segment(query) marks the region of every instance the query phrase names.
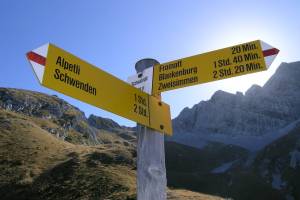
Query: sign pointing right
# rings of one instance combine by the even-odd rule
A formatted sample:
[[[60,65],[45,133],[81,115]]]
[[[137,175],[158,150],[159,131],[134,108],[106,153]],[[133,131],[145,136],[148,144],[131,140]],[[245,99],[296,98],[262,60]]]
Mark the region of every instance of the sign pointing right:
[[[194,85],[233,77],[252,73],[267,70],[277,55],[279,50],[259,40],[254,41],[230,47],[193,56],[169,62],[163,64],[155,65],[153,71],[153,82],[152,93],[157,94],[166,91],[185,87]]]

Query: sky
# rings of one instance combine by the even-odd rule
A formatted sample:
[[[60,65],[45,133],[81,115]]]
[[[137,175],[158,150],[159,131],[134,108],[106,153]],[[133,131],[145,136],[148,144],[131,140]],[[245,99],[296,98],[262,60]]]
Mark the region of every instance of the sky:
[[[134,122],[118,116],[41,86],[33,73],[25,54],[29,51],[49,42],[56,45],[126,82],[127,77],[136,73],[134,66],[137,61],[144,58],[153,58],[162,63],[259,39],[281,50],[279,54],[268,71],[199,85],[166,92],[162,94],[162,100],[170,105],[172,118],[176,117],[183,108],[192,106],[203,100],[207,100],[218,90],[234,93],[238,91],[244,92],[253,84],[263,85],[276,70],[281,62],[291,62],[300,60],[299,48],[300,40],[300,0],[258,0],[254,1],[214,0],[188,0],[184,1],[176,0],[138,0],[134,1],[108,0],[92,0],[86,1],[72,0],[46,0],[42,1],[34,0],[0,0],[0,58],[1,62],[0,73],[0,87],[18,88],[37,91],[58,96],[85,112],[87,117],[92,114],[113,119],[121,125],[136,126]]]

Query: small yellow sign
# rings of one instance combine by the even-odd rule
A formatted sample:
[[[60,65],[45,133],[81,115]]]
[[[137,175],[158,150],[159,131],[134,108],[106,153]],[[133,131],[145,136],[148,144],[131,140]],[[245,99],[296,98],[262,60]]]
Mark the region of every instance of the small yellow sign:
[[[40,76],[42,85],[87,103],[106,110],[144,125],[157,130],[168,135],[172,135],[172,130],[170,113],[170,109],[168,105],[159,101],[155,98],[102,70],[59,48],[51,44],[48,45],[48,51],[45,60],[44,72]],[[43,64],[43,59],[37,54],[34,51],[31,55],[33,61]]]
[[[169,62],[162,64],[154,65],[153,84],[152,93],[157,94],[166,91],[189,86],[233,77],[266,70],[267,68],[260,40],[250,42],[226,48],[206,53],[185,58]]]

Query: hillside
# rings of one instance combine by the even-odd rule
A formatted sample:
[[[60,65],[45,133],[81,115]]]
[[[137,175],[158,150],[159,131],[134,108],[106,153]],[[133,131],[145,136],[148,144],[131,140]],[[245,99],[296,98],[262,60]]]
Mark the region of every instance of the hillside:
[[[135,149],[116,144],[91,147],[73,144],[59,140],[51,135],[36,124],[29,118],[23,115],[13,113],[8,111],[0,110],[1,141],[0,155],[1,157],[0,194],[3,199],[91,199],[97,197],[101,199],[107,198],[118,199],[134,199],[135,189],[135,168],[133,156],[135,155]]]
[[[125,143],[125,145],[132,145],[135,139],[134,133],[132,129],[127,127],[122,127],[112,120],[92,115],[86,118],[84,113],[80,110],[54,95],[55,96],[46,95],[38,92],[16,89],[0,88],[0,108],[22,114],[31,117],[34,121],[40,125],[42,129],[52,134],[61,139],[72,143],[79,144],[94,145],[118,142],[116,143]],[[127,142],[131,140],[131,144]]]
[[[111,120],[91,115],[87,120],[81,111],[57,97],[29,91],[14,89],[0,88],[0,195],[2,200],[43,199],[47,200],[62,199],[116,199],[125,200],[136,199],[136,163],[135,134],[131,128],[120,126]],[[184,190],[168,189],[168,199],[177,200],[185,199],[198,200],[210,199],[217,200],[222,198]],[[93,136],[89,135],[88,131],[93,131]]]

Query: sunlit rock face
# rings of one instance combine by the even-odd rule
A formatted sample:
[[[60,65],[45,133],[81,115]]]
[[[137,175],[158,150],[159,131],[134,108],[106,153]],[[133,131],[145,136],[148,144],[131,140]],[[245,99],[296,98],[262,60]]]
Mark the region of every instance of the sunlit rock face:
[[[184,144],[195,141],[199,135],[206,136],[219,135],[235,137],[244,136],[257,137],[272,133],[286,126],[300,118],[300,62],[282,63],[278,68],[276,72],[263,87],[254,85],[243,94],[239,92],[237,94],[233,94],[222,91],[218,91],[207,101],[202,101],[191,108],[184,108],[178,117],[173,120],[174,136],[171,140],[180,141],[185,140]]]

